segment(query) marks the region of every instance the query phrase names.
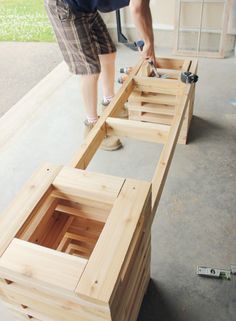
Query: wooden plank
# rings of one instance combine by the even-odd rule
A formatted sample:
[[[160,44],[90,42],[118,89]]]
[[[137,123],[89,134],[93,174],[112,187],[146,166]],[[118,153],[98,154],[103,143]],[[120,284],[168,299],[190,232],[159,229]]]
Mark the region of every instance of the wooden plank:
[[[51,184],[62,167],[45,164],[36,172],[26,184],[21,191],[16,197],[9,207],[2,214],[0,220],[0,255],[2,255],[5,250],[14,237],[22,226],[41,199],[46,196],[50,193],[52,189]]]
[[[93,206],[97,206],[98,203],[103,204],[113,204],[124,182],[124,178],[117,177],[105,175],[97,173],[92,173],[85,171],[68,167],[64,167],[53,182],[54,190],[52,193],[53,196],[57,198],[63,197],[63,195],[70,200],[76,201],[82,204]]]
[[[71,239],[71,240],[75,240],[91,244],[93,247],[96,243],[97,239],[97,237],[91,236],[82,235],[69,232],[68,231],[65,235],[65,237]]]
[[[54,223],[52,227],[49,231],[45,236],[45,237],[39,244],[43,246],[48,247],[52,249],[57,249],[62,239],[74,220],[74,217],[71,217],[65,214],[59,214],[56,218]]]
[[[174,106],[162,105],[151,103],[144,103],[140,106],[137,104],[131,104],[133,105],[128,104],[128,109],[131,111],[139,111],[147,113],[151,113],[165,115],[173,116],[175,112],[175,110]]]
[[[56,208],[56,211],[66,213],[73,216],[82,218],[87,219],[95,220],[96,221],[105,223],[109,214],[109,211],[103,211],[92,207],[80,205],[78,209],[78,206],[77,208],[61,204],[58,204]]]
[[[87,260],[82,259],[75,257],[56,251],[39,246],[35,244],[29,243],[18,239],[14,239],[0,259],[0,270],[3,268],[13,271],[30,279],[34,279],[40,281],[45,282],[51,285],[55,285],[68,290],[73,291],[77,284],[86,265]]]
[[[90,300],[109,302],[119,274],[127,253],[129,246],[139,222],[146,200],[150,192],[150,184],[145,182],[138,182],[131,180],[126,180],[126,181],[117,199],[109,216],[106,224],[96,245],[95,250],[91,255],[86,268],[77,286],[76,291],[79,295],[86,296]],[[109,253],[109,255],[104,255],[104,253]]]
[[[44,244],[44,241],[51,232],[52,231],[58,216],[56,213],[51,214],[53,215],[45,215],[33,233],[32,233],[27,241],[41,245]]]
[[[135,102],[151,103],[158,104],[168,105],[175,106],[176,104],[176,96],[172,95],[168,95],[156,93],[142,93],[142,95],[138,96],[133,96],[132,94],[132,101]]]
[[[42,205],[38,208],[37,207],[30,216],[30,217],[25,223],[22,227],[22,228],[17,234],[17,238],[19,238],[23,240],[29,240],[39,225],[41,225],[43,221],[48,221],[49,217],[51,216],[55,209],[57,204],[57,200],[56,200],[49,195],[44,201]],[[44,223],[47,224],[47,223],[48,222]]]
[[[107,305],[101,305],[101,306],[86,302],[77,296],[73,295],[64,295],[61,293],[58,295],[53,294],[54,287],[52,287],[48,290],[43,291],[35,288],[28,285],[30,284],[20,285],[16,283],[13,283],[9,286],[5,286],[4,291],[5,294],[12,297],[12,302],[20,302],[20,303],[30,307],[27,312],[28,312],[32,315],[36,316],[36,311],[41,314],[44,312],[46,319],[52,314],[53,321],[58,320],[61,318],[66,321],[76,318],[78,318],[74,321],[80,320],[93,321],[97,316],[97,320],[109,320],[109,310]],[[21,307],[21,311],[23,311]],[[41,320],[45,320],[41,318]]]
[[[141,304],[150,279],[150,267],[151,255],[150,247],[147,253],[147,257],[144,257],[144,260],[141,260],[141,264],[140,269],[138,274],[136,271],[137,277],[135,281],[132,285],[132,289],[128,290],[127,293],[126,303],[124,309],[120,310],[121,314],[118,314],[116,318],[114,316],[114,321],[128,321],[132,320],[134,321],[137,319],[139,310],[140,310]]]
[[[159,143],[166,143],[169,132],[169,126],[142,122],[115,118],[108,118],[106,122],[108,126],[107,131],[107,136],[114,136],[127,137],[140,140]]]
[[[102,140],[105,135],[105,122],[108,117],[116,116],[123,107],[129,96],[132,92],[134,87],[133,76],[136,75],[142,65],[142,61],[140,61],[138,65],[132,71],[125,82],[116,95],[96,124],[88,137],[78,153],[76,153],[70,165],[74,167],[82,169],[86,169],[91,160],[96,152]]]
[[[178,108],[177,106],[176,114],[173,121],[173,125],[171,126],[168,141],[164,146],[157,166],[152,180],[152,188],[153,198],[152,202],[153,214],[154,216],[162,193],[168,172],[173,156],[182,124],[186,110],[188,105],[189,97],[193,88],[193,85],[186,85],[186,89],[182,96]]]
[[[151,113],[142,113],[142,115],[140,116],[134,111],[130,111],[130,119],[134,120],[159,124],[168,125],[172,125],[173,121],[173,116],[168,115],[164,115]]]
[[[148,92],[164,94],[175,95],[178,93],[179,88],[183,86],[183,84],[177,80],[149,77],[134,77],[134,82],[135,84],[134,89],[143,91]]]

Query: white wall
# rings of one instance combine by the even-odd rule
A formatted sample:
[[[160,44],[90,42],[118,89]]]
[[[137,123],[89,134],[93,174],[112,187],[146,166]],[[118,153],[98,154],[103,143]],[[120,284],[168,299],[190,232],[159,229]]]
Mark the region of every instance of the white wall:
[[[175,0],[151,0],[150,3],[152,13],[154,29],[167,30],[174,30],[175,14]],[[219,17],[221,13],[221,5],[217,4],[213,5],[206,5],[206,9],[205,16],[210,26],[217,26],[219,23]],[[232,8],[229,21],[229,33],[236,33],[236,0],[232,0]],[[195,5],[191,4],[192,10],[189,7],[189,5],[185,5],[184,11],[190,12],[190,15],[188,15],[188,21],[194,22],[192,23],[197,25],[198,17],[196,13],[199,9],[199,5]],[[129,13],[129,9],[121,9],[122,23],[123,27],[132,27],[133,25],[132,20]],[[114,13],[104,14],[104,18],[109,27],[115,27],[115,17]]]

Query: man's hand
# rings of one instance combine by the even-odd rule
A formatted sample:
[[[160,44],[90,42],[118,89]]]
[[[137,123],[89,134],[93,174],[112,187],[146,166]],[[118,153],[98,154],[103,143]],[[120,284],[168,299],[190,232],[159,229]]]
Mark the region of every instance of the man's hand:
[[[152,20],[151,13],[149,5],[149,0],[130,0],[130,8],[131,12],[135,25],[140,33],[141,39],[143,39],[144,43],[145,43],[141,53],[142,58],[146,60],[147,59],[152,60],[156,66],[155,52],[154,47],[154,41],[152,25]]]
[[[145,60],[151,60],[155,63],[153,64],[156,65],[156,61],[154,47],[152,44],[146,44],[146,42],[141,53],[142,58]]]

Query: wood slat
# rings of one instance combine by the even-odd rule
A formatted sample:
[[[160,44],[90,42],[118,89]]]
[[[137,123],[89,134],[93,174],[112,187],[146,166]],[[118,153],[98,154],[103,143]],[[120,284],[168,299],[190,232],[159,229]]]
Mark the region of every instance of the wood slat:
[[[148,113],[153,113],[162,115],[166,115],[173,116],[175,112],[175,110],[174,106],[165,105],[161,105],[152,103],[142,103],[142,105],[139,105],[134,103],[131,105],[132,104],[127,104],[129,111],[136,111]]]
[[[96,251],[93,251],[87,265],[86,269],[81,278],[76,289],[76,293],[88,297],[88,300],[96,300],[105,302],[109,302],[119,274],[124,261],[135,230],[136,229],[146,201],[150,192],[150,184],[145,182],[137,182],[127,179],[117,199],[109,216],[106,224],[96,245]],[[109,253],[109,255],[104,255],[104,253]]]
[[[136,75],[142,65],[142,61],[140,61],[136,67],[132,71],[125,82],[116,95],[112,101],[101,116],[83,145],[78,153],[75,154],[70,166],[82,169],[86,169],[92,158],[96,152],[102,140],[105,135],[105,122],[108,117],[116,116],[123,107],[127,100],[129,96],[132,92],[134,87],[133,76]]]
[[[58,204],[56,207],[56,211],[61,212],[77,217],[94,220],[100,222],[105,223],[107,218],[109,214],[109,211],[103,212],[101,213],[100,211],[98,214],[98,210],[95,208],[90,207],[89,209],[83,208],[81,205],[81,209],[68,206],[62,204]]]
[[[55,209],[57,204],[57,200],[56,200],[49,195],[44,201],[42,205],[38,208],[36,208],[30,216],[29,220],[26,220],[26,221],[22,227],[22,229],[17,233],[17,237],[23,240],[29,240],[39,225],[41,225],[43,221],[48,221],[50,216],[52,215]]]
[[[172,125],[173,121],[173,116],[168,115],[164,115],[151,113],[142,113],[141,116],[135,111],[130,111],[130,119],[138,121],[140,121],[152,123],[163,125]]]
[[[36,206],[41,200],[44,201],[53,188],[50,186],[61,168],[60,166],[54,166],[46,164],[36,172],[26,184],[21,191],[16,197],[9,207],[2,213],[0,221],[0,255],[2,255],[6,248],[22,226]],[[45,199],[41,199],[45,196]]]
[[[48,284],[55,285],[68,290],[73,291],[77,284],[86,265],[87,260],[82,259],[49,249],[14,238],[8,248],[0,259],[0,270],[5,268],[28,278],[48,283]]]
[[[97,221],[101,223],[105,222],[109,214],[112,207],[112,205],[107,205],[105,209],[103,206],[103,208],[96,206],[87,205],[83,204],[79,204],[78,202],[74,202],[62,199],[60,199],[58,205],[60,205],[73,208],[84,213],[84,218]],[[60,208],[59,206],[59,210],[60,212]]]
[[[57,198],[65,197],[68,199],[84,204],[92,206],[98,206],[98,203],[111,205],[114,201],[119,193],[122,186],[124,182],[124,178],[109,176],[97,173],[91,173],[81,170],[68,167],[64,167],[53,182],[54,190],[52,195]]]
[[[132,95],[132,102],[150,103],[168,105],[175,106],[176,104],[176,96],[172,95],[168,95],[156,93],[146,93],[138,92],[136,93],[141,93],[141,95]]]
[[[179,88],[183,87],[182,83],[177,80],[159,78],[149,77],[136,77],[138,76],[134,77],[135,89],[147,92],[158,93],[163,94],[176,95],[178,92]]]
[[[173,156],[179,135],[186,110],[188,105],[189,95],[194,86],[190,85],[187,85],[185,94],[183,94],[178,107],[177,106],[176,114],[173,121],[173,125],[171,126],[168,141],[164,146],[157,166],[152,180],[152,185],[153,199],[152,203],[154,216],[162,193],[168,172]]]
[[[169,132],[169,126],[148,123],[137,121],[120,119],[116,118],[108,118],[106,122],[108,126],[107,131],[107,136],[118,136],[123,137],[123,136],[135,139],[152,142],[161,143],[166,143]]]

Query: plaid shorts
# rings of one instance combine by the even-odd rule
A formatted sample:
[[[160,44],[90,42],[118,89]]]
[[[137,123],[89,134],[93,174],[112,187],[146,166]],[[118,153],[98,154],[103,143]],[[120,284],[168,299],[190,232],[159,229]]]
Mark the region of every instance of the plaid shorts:
[[[57,40],[65,61],[69,67],[70,71],[75,74],[98,74],[101,70],[99,59],[99,55],[112,53],[116,51],[115,46],[109,34],[105,24],[98,12],[88,13],[73,11],[64,0],[45,0],[45,7],[54,30]]]

